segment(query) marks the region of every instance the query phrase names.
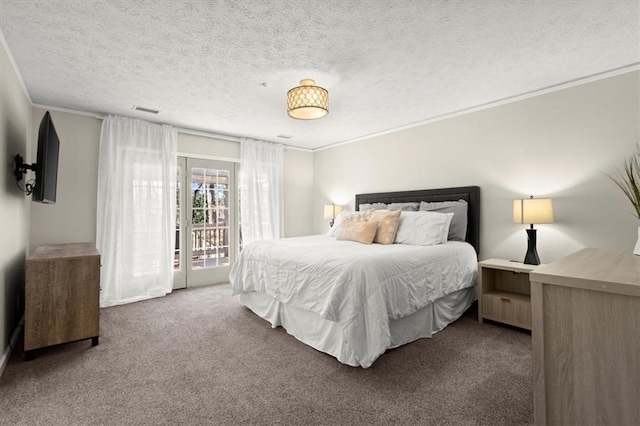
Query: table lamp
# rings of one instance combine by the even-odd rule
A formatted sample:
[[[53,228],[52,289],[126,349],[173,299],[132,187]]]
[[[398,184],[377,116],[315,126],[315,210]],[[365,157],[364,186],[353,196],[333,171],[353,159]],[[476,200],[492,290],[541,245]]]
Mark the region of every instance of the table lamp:
[[[523,224],[530,224],[530,228],[526,230],[528,238],[528,249],[523,264],[540,265],[540,260],[536,248],[536,231],[533,227],[534,224],[542,224],[553,223],[553,211],[551,199],[534,199],[532,195],[530,199],[524,199],[514,200],[513,207],[513,217],[514,223]]]
[[[330,219],[330,226],[333,227],[336,216],[342,211],[342,206],[333,204],[329,205],[325,205],[324,208],[324,218],[326,219]]]

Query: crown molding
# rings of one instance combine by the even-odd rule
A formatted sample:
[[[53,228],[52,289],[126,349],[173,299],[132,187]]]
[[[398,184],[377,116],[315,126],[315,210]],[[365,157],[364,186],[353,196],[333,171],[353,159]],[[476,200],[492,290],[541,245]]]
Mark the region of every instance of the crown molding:
[[[33,106],[32,99],[27,89],[21,74],[18,68],[14,58],[8,45],[1,29],[0,30],[0,41],[8,57],[10,63],[16,75],[22,89],[30,105]]]
[[[640,62],[638,62],[599,73],[576,79],[567,81],[532,91],[485,103],[480,105],[475,106],[444,114],[414,123],[371,134],[361,137],[340,142],[313,149],[313,152],[317,152],[388,134],[459,116],[507,104],[569,88],[581,85],[627,73],[640,70]]]
[[[206,131],[175,126],[178,133],[188,134],[192,135],[205,137],[209,138],[235,142],[240,142],[241,136],[236,136]],[[50,110],[72,114],[90,117],[101,120],[105,118],[106,114],[78,110],[41,104],[32,104],[32,107],[46,110]],[[307,152],[314,152],[310,149],[279,143],[285,147],[285,149],[296,150]],[[144,120],[155,123],[164,124],[164,123],[148,120]],[[135,118],[139,119],[139,117],[128,117],[131,118]]]

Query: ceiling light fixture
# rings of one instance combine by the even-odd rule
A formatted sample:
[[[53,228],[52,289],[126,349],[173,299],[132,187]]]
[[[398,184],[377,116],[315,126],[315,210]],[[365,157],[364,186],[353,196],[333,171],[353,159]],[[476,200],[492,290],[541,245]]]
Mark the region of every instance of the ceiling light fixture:
[[[300,81],[300,86],[290,89],[287,94],[287,111],[289,116],[296,119],[305,120],[310,120],[322,118],[328,114],[329,97],[327,89],[317,86],[313,79],[304,79]]]

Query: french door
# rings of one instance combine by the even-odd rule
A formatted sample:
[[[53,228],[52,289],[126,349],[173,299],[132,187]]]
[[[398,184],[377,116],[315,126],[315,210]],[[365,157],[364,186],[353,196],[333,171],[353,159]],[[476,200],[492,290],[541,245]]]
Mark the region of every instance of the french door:
[[[193,158],[178,157],[176,229],[176,243],[174,257],[174,289],[227,282],[231,265],[235,258],[237,250],[237,206],[236,163]]]

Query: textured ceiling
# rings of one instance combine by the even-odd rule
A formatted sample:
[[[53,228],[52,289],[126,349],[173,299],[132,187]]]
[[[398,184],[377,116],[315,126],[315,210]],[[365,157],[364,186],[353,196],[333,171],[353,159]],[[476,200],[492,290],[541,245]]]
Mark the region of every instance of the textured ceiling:
[[[393,129],[446,114],[640,62],[640,1],[430,0],[350,0],[104,1],[84,0],[52,1],[0,0],[0,27],[34,103],[91,112],[119,114],[168,123],[187,128],[282,142],[299,147],[316,148]],[[330,115],[318,121],[297,121],[286,116],[286,92],[303,78],[312,78],[330,91]],[[134,105],[160,110],[158,117],[132,111]],[[281,134],[293,136],[287,142],[276,137]]]

